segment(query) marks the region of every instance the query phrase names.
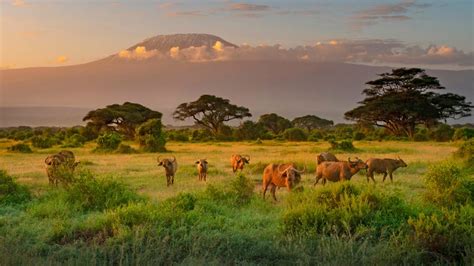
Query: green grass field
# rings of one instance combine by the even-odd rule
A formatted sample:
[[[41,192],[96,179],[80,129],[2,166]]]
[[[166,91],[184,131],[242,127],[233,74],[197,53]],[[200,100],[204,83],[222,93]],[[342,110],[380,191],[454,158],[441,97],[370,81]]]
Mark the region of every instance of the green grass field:
[[[385,212],[367,202],[367,198],[355,196],[347,211],[358,218],[348,220],[355,228],[342,232],[326,232],[325,222],[322,230],[303,228],[305,219],[299,216],[296,226],[292,217],[303,211],[312,211],[312,198],[326,191],[333,192],[345,187],[340,184],[318,185],[313,188],[316,154],[328,150],[329,144],[325,142],[286,142],[266,141],[261,144],[247,142],[197,143],[167,143],[168,153],[110,154],[93,153],[94,143],[88,144],[84,147],[71,149],[82,163],[77,172],[90,171],[95,178],[119,181],[145,198],[108,208],[91,210],[78,207],[67,200],[69,196],[64,189],[50,189],[45,171],[44,158],[48,155],[57,152],[62,148],[35,150],[32,154],[11,153],[5,149],[14,142],[2,140],[0,144],[0,166],[20,184],[26,185],[34,195],[31,201],[18,205],[0,207],[0,249],[5,264],[29,263],[46,264],[167,264],[173,262],[187,264],[253,263],[260,264],[354,264],[359,263],[382,264],[423,263],[473,263],[473,242],[457,257],[434,254],[431,249],[413,248],[412,234],[406,222],[409,217],[416,218],[419,213],[425,211],[427,215],[442,213],[442,208],[425,202],[423,196],[426,190],[423,178],[429,167],[451,159],[460,143],[410,142],[354,142],[356,152],[335,154],[339,158],[358,157],[364,160],[372,157],[391,158],[401,157],[409,166],[394,172],[394,182],[382,182],[382,175],[375,176],[377,184],[367,184],[364,169],[349,182],[364,195],[371,192],[381,203],[385,198],[396,197],[403,202],[403,215],[396,216],[404,222],[385,221],[380,225],[369,226],[364,217]],[[300,168],[307,166],[307,171],[302,178],[303,193],[289,192],[284,189],[277,190],[278,203],[274,203],[268,195],[264,202],[261,198],[261,182],[263,169],[268,163],[295,162]],[[225,191],[236,190],[236,176],[230,167],[230,158],[233,153],[251,155],[250,164],[242,171],[255,191],[247,204],[238,205]],[[173,186],[167,187],[163,168],[157,166],[156,160],[157,156],[177,156],[178,169]],[[194,161],[205,157],[209,163],[208,182],[199,182]],[[469,238],[474,235],[472,223],[464,228]],[[334,214],[328,209],[325,217],[330,225]],[[290,232],[289,227],[303,230],[303,234]],[[359,199],[365,202],[360,210],[356,203]],[[471,206],[466,215],[469,220],[473,214]],[[472,180],[472,172],[467,172],[467,177]],[[340,228],[352,228],[344,223]],[[389,229],[396,223],[396,230]]]

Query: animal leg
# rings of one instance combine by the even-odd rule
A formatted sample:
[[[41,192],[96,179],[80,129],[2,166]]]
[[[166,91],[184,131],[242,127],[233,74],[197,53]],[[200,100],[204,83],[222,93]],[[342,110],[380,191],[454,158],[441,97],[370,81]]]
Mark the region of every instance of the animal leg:
[[[276,190],[276,186],[272,184],[271,191],[272,196],[275,202],[277,202],[277,200],[275,194]]]
[[[315,183],[312,185],[315,186],[317,184],[322,177],[322,175],[316,175],[315,179]]]
[[[266,192],[270,183],[263,183],[262,188],[263,194],[263,198],[265,201],[265,198]]]
[[[383,178],[383,182],[384,182],[387,176],[387,172],[385,172]]]
[[[322,182],[323,182],[323,186],[325,186],[327,180],[324,178]]]
[[[392,183],[393,183],[393,179],[392,172],[390,172],[389,175],[391,182]]]

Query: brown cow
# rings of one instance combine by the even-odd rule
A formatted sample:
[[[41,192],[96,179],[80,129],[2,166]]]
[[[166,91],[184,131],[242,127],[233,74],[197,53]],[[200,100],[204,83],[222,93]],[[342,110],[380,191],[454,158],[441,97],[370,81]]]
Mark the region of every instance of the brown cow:
[[[66,150],[59,152],[59,153],[47,156],[45,160],[47,177],[48,175],[49,184],[57,186],[60,180],[64,178],[64,175],[69,175],[73,173],[76,167],[80,162],[75,162],[75,157],[73,152]]]
[[[231,163],[234,174],[239,168],[242,171],[245,164],[249,164],[250,158],[250,156],[246,155],[241,155],[234,154],[231,158]]]
[[[195,162],[196,166],[197,164],[198,175],[198,179],[199,181],[204,180],[205,182],[207,177],[208,163],[206,159],[201,159]]]
[[[386,158],[382,159],[375,158],[371,158],[366,161],[366,163],[368,166],[367,177],[367,181],[370,182],[369,176],[373,181],[375,183],[374,177],[374,173],[384,174],[383,178],[383,182],[385,181],[387,174],[389,175],[391,182],[393,182],[393,178],[392,173],[397,169],[400,167],[407,167],[407,165],[399,156],[398,159],[390,159]]]
[[[341,181],[350,180],[353,175],[354,175],[362,169],[366,169],[367,165],[361,160],[356,157],[356,161],[350,161],[350,157],[346,163],[341,161],[337,162],[323,162],[317,166],[316,175],[316,179],[314,185],[318,183],[320,179],[323,179],[323,185],[325,185],[327,180],[334,182]]]
[[[320,153],[317,157],[317,163],[318,165],[322,163],[323,162],[336,162],[340,161],[336,158],[336,156],[328,152],[322,152],[324,153]]]
[[[290,191],[294,186],[300,182],[301,178],[301,174],[305,172],[306,168],[302,170],[297,170],[294,163],[289,163],[285,164],[270,164],[264,169],[263,176],[263,182],[262,187],[263,195],[263,199],[265,199],[266,191],[270,185],[270,191],[273,197],[274,201],[277,201],[275,193],[277,187],[286,187]]]
[[[157,157],[158,166],[162,166],[164,167],[167,181],[167,186],[169,186],[174,184],[174,177],[177,170],[178,165],[177,164],[176,158],[177,157],[173,156],[173,159],[166,159],[160,160],[160,156]]]

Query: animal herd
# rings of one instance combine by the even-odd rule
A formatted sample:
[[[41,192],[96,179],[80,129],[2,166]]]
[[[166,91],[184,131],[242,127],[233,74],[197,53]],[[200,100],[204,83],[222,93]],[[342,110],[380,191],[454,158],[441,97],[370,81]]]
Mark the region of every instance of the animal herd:
[[[398,159],[378,158],[371,158],[364,162],[356,156],[354,161],[349,157],[347,161],[341,161],[334,155],[328,152],[324,152],[317,155],[316,159],[317,165],[314,186],[321,180],[324,186],[327,181],[336,182],[349,180],[362,169],[367,169],[367,183],[371,180],[375,183],[374,174],[384,174],[383,181],[389,176],[393,183],[393,172],[400,167],[407,167],[407,165],[399,156]],[[266,193],[269,188],[273,198],[276,201],[275,193],[277,188],[286,187],[290,192],[301,180],[301,174],[305,173],[306,167],[299,171],[294,163],[276,164],[273,163],[266,166],[263,172],[262,185],[263,200],[265,197]],[[75,159],[74,153],[68,150],[64,150],[56,154],[50,155],[45,159],[46,171],[50,184],[57,186],[62,181],[65,174],[72,174],[79,163]],[[165,170],[167,186],[173,185],[178,166],[176,157],[160,159],[160,155],[157,159],[158,166],[162,166]],[[242,171],[245,165],[250,163],[250,156],[246,155],[233,154],[230,161],[233,172]],[[207,159],[200,159],[195,162],[199,181],[207,181],[208,163]]]

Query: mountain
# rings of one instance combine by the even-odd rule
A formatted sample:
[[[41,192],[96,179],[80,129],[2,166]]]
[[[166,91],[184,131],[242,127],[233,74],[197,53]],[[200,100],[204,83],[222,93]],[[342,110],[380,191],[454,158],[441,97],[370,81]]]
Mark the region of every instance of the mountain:
[[[268,61],[264,60],[244,61],[237,60],[195,63],[174,60],[100,60],[86,64],[61,67],[13,69],[0,71],[0,106],[7,107],[53,107],[57,106],[90,109],[127,101],[136,102],[162,112],[164,123],[180,124],[172,119],[171,114],[178,104],[196,99],[203,94],[212,94],[231,99],[232,103],[248,107],[255,118],[264,113],[275,112],[290,118],[301,115],[312,114],[342,122],[344,112],[356,106],[362,98],[361,92],[366,81],[376,78],[376,74],[389,71],[390,67],[381,67],[341,63],[324,63],[293,61]],[[427,70],[428,74],[438,77],[448,91],[466,96],[470,101],[474,101],[474,71]],[[150,49],[166,49],[170,46],[192,46],[204,43],[211,45],[217,39],[225,45],[231,44],[213,35],[172,35],[168,38],[163,35],[151,38],[135,46],[150,45]],[[60,125],[58,118],[64,116],[65,112],[58,110],[40,112],[31,108],[29,117],[44,121],[44,125]],[[7,122],[5,117],[16,117],[10,112],[20,112],[19,109],[1,108],[0,126],[5,126]],[[56,118],[47,123],[48,119],[41,120],[38,116],[45,113]],[[23,109],[21,115],[28,117],[28,109]],[[471,117],[460,122],[474,122]],[[18,125],[29,121],[24,119],[18,121]],[[76,124],[83,124],[78,118]],[[13,125],[10,118],[8,125]],[[69,126],[74,121],[68,121]]]

